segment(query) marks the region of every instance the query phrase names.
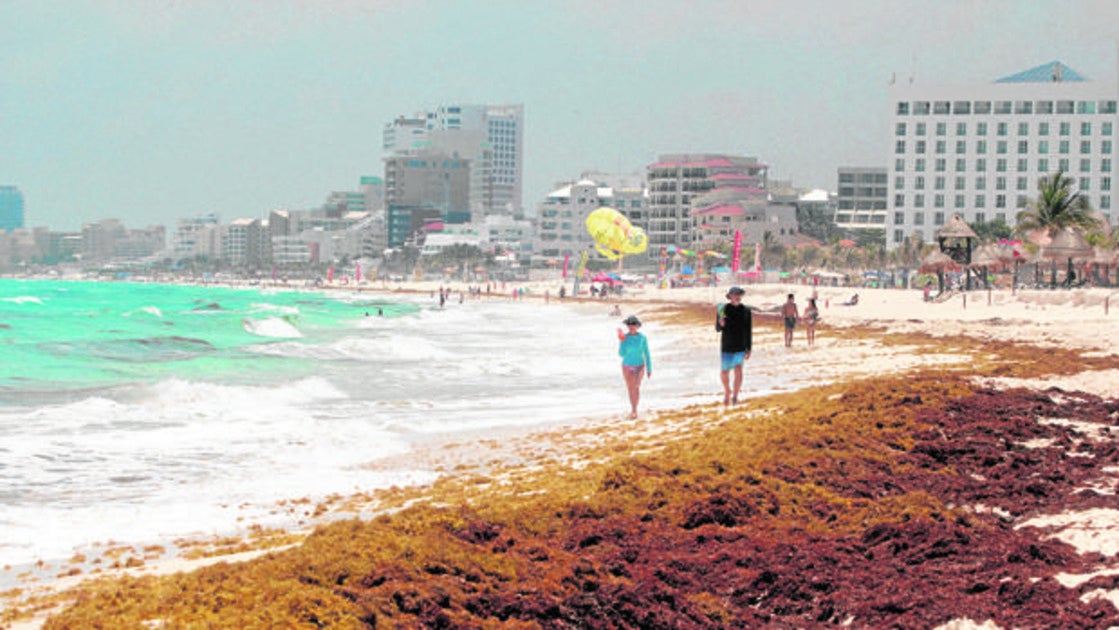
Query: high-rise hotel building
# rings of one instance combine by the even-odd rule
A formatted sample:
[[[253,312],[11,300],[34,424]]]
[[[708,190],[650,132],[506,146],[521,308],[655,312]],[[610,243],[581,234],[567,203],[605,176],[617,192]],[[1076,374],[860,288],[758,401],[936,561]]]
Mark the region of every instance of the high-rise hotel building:
[[[1061,170],[1070,176],[1094,208],[1111,218],[1113,211],[1113,185],[1119,88],[1115,81],[1090,81],[1057,61],[985,84],[936,85],[900,84],[891,87],[892,142],[888,173],[888,210],[885,227],[888,248],[897,248],[907,237],[930,243],[946,220],[957,212],[969,223],[1002,220],[1013,227],[1017,213],[1036,197],[1039,178]]]
[[[414,156],[426,154],[436,154],[469,161],[471,172],[469,209],[476,215],[506,214],[511,215],[522,213],[523,204],[524,105],[479,105],[453,104],[418,113],[410,117],[401,116],[385,125],[383,135],[383,147],[390,156]]]

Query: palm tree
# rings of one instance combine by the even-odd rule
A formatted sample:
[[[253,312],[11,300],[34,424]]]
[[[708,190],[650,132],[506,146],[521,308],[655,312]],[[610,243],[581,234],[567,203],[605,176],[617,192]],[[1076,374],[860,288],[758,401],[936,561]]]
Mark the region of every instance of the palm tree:
[[[1029,202],[1026,208],[1018,213],[1015,232],[1024,235],[1043,230],[1052,238],[1065,228],[1071,228],[1087,231],[1097,227],[1098,221],[1092,210],[1088,198],[1079,191],[1073,189],[1074,179],[1060,170],[1053,174],[1040,178],[1038,185],[1039,195],[1037,199]],[[1056,260],[1053,264],[1051,284],[1056,286]],[[1067,264],[1072,268],[1072,258]]]

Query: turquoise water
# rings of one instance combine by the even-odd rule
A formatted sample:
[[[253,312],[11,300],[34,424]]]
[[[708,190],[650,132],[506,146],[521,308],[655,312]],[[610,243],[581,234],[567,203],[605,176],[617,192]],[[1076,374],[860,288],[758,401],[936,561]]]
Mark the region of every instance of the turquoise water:
[[[417,307],[375,299],[337,300],[319,293],[247,290],[229,287],[85,282],[0,280],[0,345],[3,349],[4,367],[0,373],[0,403],[27,402],[29,396],[47,396],[129,382],[150,382],[169,377],[208,381],[235,381],[256,378],[263,370],[275,377],[296,377],[313,369],[312,363],[260,355],[252,347],[282,339],[300,339],[309,344],[317,343],[366,314],[396,317],[415,311]]]
[[[183,537],[231,534],[250,524],[281,527],[306,526],[276,504],[295,498],[317,498],[429,481],[441,474],[405,456],[454,436],[500,436],[504,429],[541,427],[596,418],[623,418],[629,407],[619,365],[616,317],[607,316],[607,305],[578,307],[556,301],[512,301],[502,297],[452,300],[442,307],[433,295],[342,291],[301,291],[154,284],[0,280],[0,589],[19,582],[17,575],[40,559],[57,561],[109,540],[133,544],[163,543]],[[692,336],[642,312],[656,370],[642,387],[642,410],[719,400],[717,338],[705,352],[697,352]],[[781,358],[760,352],[751,361],[751,374],[760,374]],[[774,378],[751,376],[747,390],[771,389]]]

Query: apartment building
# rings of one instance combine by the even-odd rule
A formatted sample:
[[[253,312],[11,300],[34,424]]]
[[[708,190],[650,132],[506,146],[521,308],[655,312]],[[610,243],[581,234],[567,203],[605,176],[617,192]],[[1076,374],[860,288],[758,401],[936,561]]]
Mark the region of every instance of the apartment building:
[[[834,222],[840,229],[885,229],[887,221],[889,200],[888,181],[889,174],[885,167],[839,167],[838,172],[838,182]]]

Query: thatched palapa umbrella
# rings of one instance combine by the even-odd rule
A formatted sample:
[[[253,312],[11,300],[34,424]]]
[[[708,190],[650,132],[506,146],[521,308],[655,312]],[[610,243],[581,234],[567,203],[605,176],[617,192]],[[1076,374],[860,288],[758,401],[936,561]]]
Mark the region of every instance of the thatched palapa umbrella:
[[[1051,287],[1056,288],[1056,260],[1067,259],[1068,271],[1066,277],[1066,283],[1071,285],[1075,277],[1073,265],[1074,259],[1083,260],[1090,258],[1093,254],[1092,248],[1078,229],[1069,227],[1063,229],[1054,236],[1049,244],[1043,248],[1043,256],[1053,261],[1053,270],[1051,280]]]
[[[945,225],[936,231],[936,237],[940,250],[948,255],[957,263],[965,266],[971,264],[973,245],[979,242],[979,238],[958,213],[952,215]],[[971,277],[968,273],[967,280],[967,289],[971,289]]]
[[[935,273],[938,281],[938,296],[944,292],[944,271],[959,267],[957,264],[950,256],[944,252],[939,250],[933,250],[922,260],[918,271],[921,273]]]

